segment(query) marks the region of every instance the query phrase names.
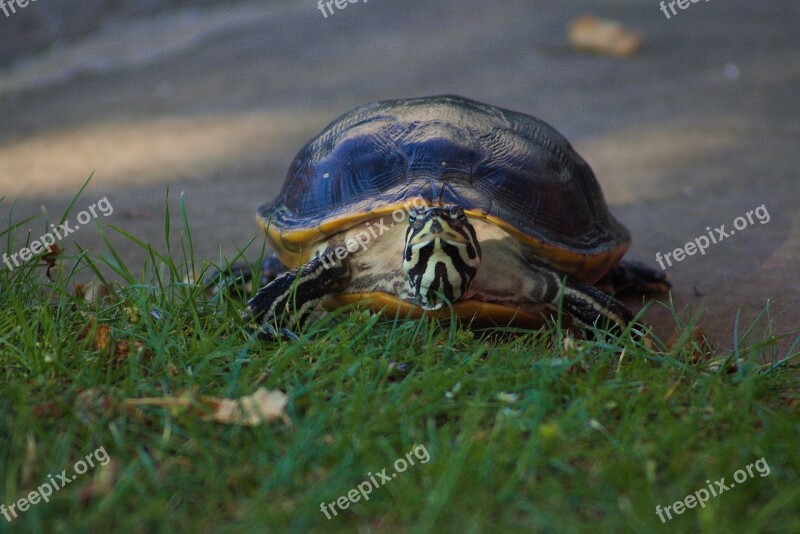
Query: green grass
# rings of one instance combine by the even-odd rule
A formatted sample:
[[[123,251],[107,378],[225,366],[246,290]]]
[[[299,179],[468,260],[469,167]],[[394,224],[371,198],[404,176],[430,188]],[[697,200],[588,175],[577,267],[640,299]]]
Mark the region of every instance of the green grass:
[[[652,346],[623,336],[597,341],[574,340],[554,326],[536,332],[487,334],[448,323],[388,320],[359,311],[342,311],[311,323],[296,342],[262,342],[250,336],[240,318],[242,303],[228,299],[207,299],[199,286],[182,282],[188,273],[210,268],[193,257],[188,223],[183,213],[183,235],[163,237],[179,244],[163,253],[118,228],[96,229],[123,234],[148,257],[142,272],[124,264],[110,242],[97,259],[75,245],[63,260],[63,272],[51,282],[35,262],[14,271],[0,268],[0,504],[9,505],[102,446],[112,461],[81,476],[10,523],[0,516],[0,532],[303,532],[312,531],[407,532],[800,532],[800,434],[796,368],[777,363],[776,340],[765,314],[738,331],[735,350],[712,353],[692,339],[693,322],[674,317],[683,341],[671,348],[657,339]],[[200,410],[126,405],[125,399],[187,395],[238,398],[261,388],[282,390],[289,396],[288,423],[277,421],[253,428],[209,422]],[[330,503],[394,462],[421,444],[430,456],[426,464],[420,461],[328,521],[320,510],[320,502]],[[729,485],[735,472],[764,457],[770,475],[758,475],[662,525],[655,512],[723,477]],[[89,274],[117,279],[112,297],[92,304],[73,295],[74,277]],[[110,348],[95,347],[100,324],[111,328]],[[13,226],[1,234],[11,252],[19,249]]]

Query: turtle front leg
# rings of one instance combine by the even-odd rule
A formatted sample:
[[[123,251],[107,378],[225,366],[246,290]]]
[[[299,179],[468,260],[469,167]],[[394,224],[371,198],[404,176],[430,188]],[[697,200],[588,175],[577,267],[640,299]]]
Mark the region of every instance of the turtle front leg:
[[[573,278],[567,277],[565,281],[559,280],[559,289],[555,294],[552,304],[558,307],[559,301],[563,302],[563,309],[573,318],[574,322],[586,332],[591,332],[594,325],[602,326],[605,321],[615,329],[623,330],[633,318],[633,314],[626,306],[609,295],[590,285]]]
[[[244,262],[238,262],[231,265],[226,270],[217,270],[207,277],[204,282],[208,296],[214,296],[223,292],[240,299],[252,291],[254,273],[248,264]],[[274,253],[265,257],[262,263],[261,274],[259,286],[265,285],[275,279],[278,275],[286,270]]]
[[[259,322],[262,327],[262,332],[272,337],[279,331],[286,337],[292,337],[291,330],[301,325],[319,303],[328,295],[344,288],[351,277],[351,270],[347,259],[340,260],[333,255],[325,255],[325,262],[319,257],[314,258],[300,268],[285,272],[260,289],[248,303],[247,319]]]

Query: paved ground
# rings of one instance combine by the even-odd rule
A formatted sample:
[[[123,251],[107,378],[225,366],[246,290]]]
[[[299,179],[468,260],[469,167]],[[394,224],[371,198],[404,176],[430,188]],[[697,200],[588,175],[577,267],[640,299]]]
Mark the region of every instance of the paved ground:
[[[94,171],[92,185],[77,204],[79,210],[107,195],[115,213],[102,221],[116,224],[163,249],[163,211],[168,188],[173,209],[184,192],[199,257],[229,256],[258,233],[252,215],[259,204],[275,195],[295,150],[329,121],[356,104],[379,99],[451,92],[540,116],[570,138],[596,171],[613,211],[635,234],[631,254],[655,265],[656,252],[665,254],[723,224],[729,233],[736,218],[761,205],[770,222],[751,224],[700,254],[673,264],[674,301],[679,310],[704,308],[702,325],[715,342],[732,346],[734,322],[739,309],[744,323],[771,301],[775,331],[797,330],[800,316],[800,184],[798,177],[800,138],[800,4],[792,0],[756,4],[743,0],[696,3],[668,21],[653,0],[592,2],[594,14],[617,19],[644,33],[642,53],[627,61],[574,53],[566,44],[565,25],[588,8],[585,2],[506,0],[501,6],[469,0],[380,0],[352,4],[325,19],[312,0],[273,2],[235,2],[191,7],[190,2],[165,2],[156,10],[117,10],[93,28],[60,39],[59,45],[41,52],[41,24],[48,22],[47,0],[38,1],[36,17],[0,17],[0,50],[17,50],[12,67],[0,71],[0,196],[0,217],[6,220],[13,202],[13,220],[39,212],[42,206],[55,219],[82,182]],[[101,246],[96,230],[85,228],[75,235],[82,246]],[[667,311],[655,306],[648,318],[667,335]],[[21,22],[35,25],[37,42],[25,48]],[[141,251],[129,250],[128,259],[141,263]],[[35,237],[45,230],[41,222],[31,229]]]

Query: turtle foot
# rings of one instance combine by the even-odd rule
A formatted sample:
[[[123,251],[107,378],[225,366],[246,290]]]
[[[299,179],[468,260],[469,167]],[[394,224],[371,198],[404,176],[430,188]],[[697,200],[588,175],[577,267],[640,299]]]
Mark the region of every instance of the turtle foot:
[[[616,266],[602,279],[597,283],[597,287],[607,292],[620,293],[628,292],[643,293],[664,293],[669,291],[671,287],[668,273],[658,271],[639,261],[623,260]]]
[[[253,282],[254,274],[249,265],[243,262],[237,262],[225,269],[215,271],[205,279],[208,296],[214,296],[222,292],[226,292],[234,298],[243,299],[253,292]],[[262,264],[259,287],[265,286],[286,270],[274,254],[270,254],[264,260]]]

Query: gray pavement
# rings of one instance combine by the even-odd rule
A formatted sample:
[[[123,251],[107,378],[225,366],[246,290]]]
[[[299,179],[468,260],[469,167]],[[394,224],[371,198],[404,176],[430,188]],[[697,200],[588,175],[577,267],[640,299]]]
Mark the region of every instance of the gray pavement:
[[[155,9],[98,11],[98,23],[43,49],[40,28],[34,44],[22,46],[27,34],[18,27],[29,19],[0,16],[0,50],[16,50],[0,74],[0,197],[0,216],[6,221],[12,204],[15,221],[44,209],[55,219],[84,180],[94,171],[91,186],[75,206],[80,210],[106,195],[116,211],[101,221],[116,224],[164,249],[163,211],[168,187],[173,211],[184,192],[198,257],[230,256],[259,233],[252,219],[257,206],[277,193],[294,152],[334,117],[358,104],[386,98],[453,93],[537,115],[564,133],[595,169],[614,213],[634,234],[630,255],[656,265],[655,253],[665,254],[725,223],[728,233],[737,218],[762,205],[771,219],[763,225],[759,221],[671,267],[674,305],[686,316],[690,310],[704,309],[701,325],[714,342],[731,347],[737,313],[741,313],[740,331],[770,301],[774,332],[797,331],[800,321],[800,189],[797,165],[800,160],[800,3],[790,0],[757,3],[735,0],[696,3],[667,20],[655,1],[586,2],[513,0],[503,2],[386,0],[357,3],[324,18],[312,0],[280,2],[162,3]],[[566,42],[566,23],[585,12],[620,21],[644,34],[641,53],[626,61],[573,52]],[[657,305],[647,315],[665,337],[669,335],[669,312]],[[92,227],[73,234],[81,245],[101,249],[101,239]],[[24,9],[38,9],[36,20],[48,20],[46,0]],[[130,248],[125,253],[133,264],[142,263],[141,251]],[[42,222],[31,227],[34,238],[44,230]]]

